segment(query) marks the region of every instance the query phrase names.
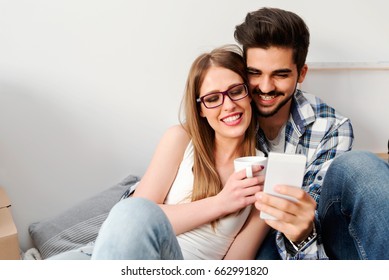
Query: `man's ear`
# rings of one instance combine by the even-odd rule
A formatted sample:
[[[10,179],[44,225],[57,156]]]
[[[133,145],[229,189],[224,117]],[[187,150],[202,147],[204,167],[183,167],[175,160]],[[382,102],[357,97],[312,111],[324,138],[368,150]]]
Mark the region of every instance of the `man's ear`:
[[[303,64],[305,65],[301,68],[298,80],[297,82],[300,83],[302,83],[304,80],[308,70],[308,68],[307,64]]]

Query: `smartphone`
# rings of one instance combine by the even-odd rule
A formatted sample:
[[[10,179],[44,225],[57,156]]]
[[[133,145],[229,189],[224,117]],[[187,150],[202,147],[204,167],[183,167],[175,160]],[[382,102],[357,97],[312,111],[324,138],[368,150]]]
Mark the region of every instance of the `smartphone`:
[[[268,161],[266,171],[264,186],[264,192],[272,195],[295,201],[295,198],[277,193],[272,189],[276,185],[287,185],[294,186],[301,189],[302,185],[305,171],[306,162],[307,160],[305,155],[297,154],[289,154],[270,152],[268,156]],[[260,216],[263,219],[271,219],[275,220],[276,218],[266,213],[262,212],[261,211]]]

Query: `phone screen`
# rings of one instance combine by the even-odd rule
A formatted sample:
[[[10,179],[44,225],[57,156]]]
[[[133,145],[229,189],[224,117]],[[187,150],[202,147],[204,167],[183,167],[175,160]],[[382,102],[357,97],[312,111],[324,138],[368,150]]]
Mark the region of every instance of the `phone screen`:
[[[273,187],[276,185],[288,185],[297,187],[301,188],[303,181],[305,171],[306,161],[306,156],[299,154],[286,154],[280,153],[270,152],[268,158],[267,168],[265,177],[264,188],[264,192],[280,197],[291,200],[295,200],[294,198],[274,192]],[[261,212],[260,217],[263,219],[275,219],[274,217],[264,212]]]

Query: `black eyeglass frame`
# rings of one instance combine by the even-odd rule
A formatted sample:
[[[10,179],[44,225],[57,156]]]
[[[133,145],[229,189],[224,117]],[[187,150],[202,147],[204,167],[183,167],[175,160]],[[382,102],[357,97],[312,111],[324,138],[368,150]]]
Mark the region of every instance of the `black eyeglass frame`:
[[[224,100],[226,95],[233,101],[238,101],[243,99],[249,95],[249,93],[247,85],[245,83],[241,83],[241,84],[234,85],[229,88],[225,91],[221,92],[216,92],[210,93],[196,99],[196,102],[199,103],[201,102],[206,108],[211,109],[219,107],[223,105],[224,104]],[[222,101],[220,105],[208,107],[205,103],[204,100],[207,96],[213,95],[215,94],[222,94]],[[229,91],[236,87],[241,86],[243,85],[246,92],[246,95],[237,99],[232,98],[229,94]]]

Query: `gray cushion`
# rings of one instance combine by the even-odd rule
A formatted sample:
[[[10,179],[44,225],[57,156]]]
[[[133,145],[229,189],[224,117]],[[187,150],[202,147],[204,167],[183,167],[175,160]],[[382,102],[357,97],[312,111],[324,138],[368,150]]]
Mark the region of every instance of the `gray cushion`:
[[[136,187],[136,183],[141,179],[136,176],[130,175],[121,182],[108,189],[101,192],[96,195],[85,200],[71,207],[67,210],[51,218],[31,224],[29,227],[29,232],[35,246],[40,252],[42,260],[52,256],[69,250],[78,248],[87,244],[95,240],[102,224],[113,206],[120,200],[129,196]]]

